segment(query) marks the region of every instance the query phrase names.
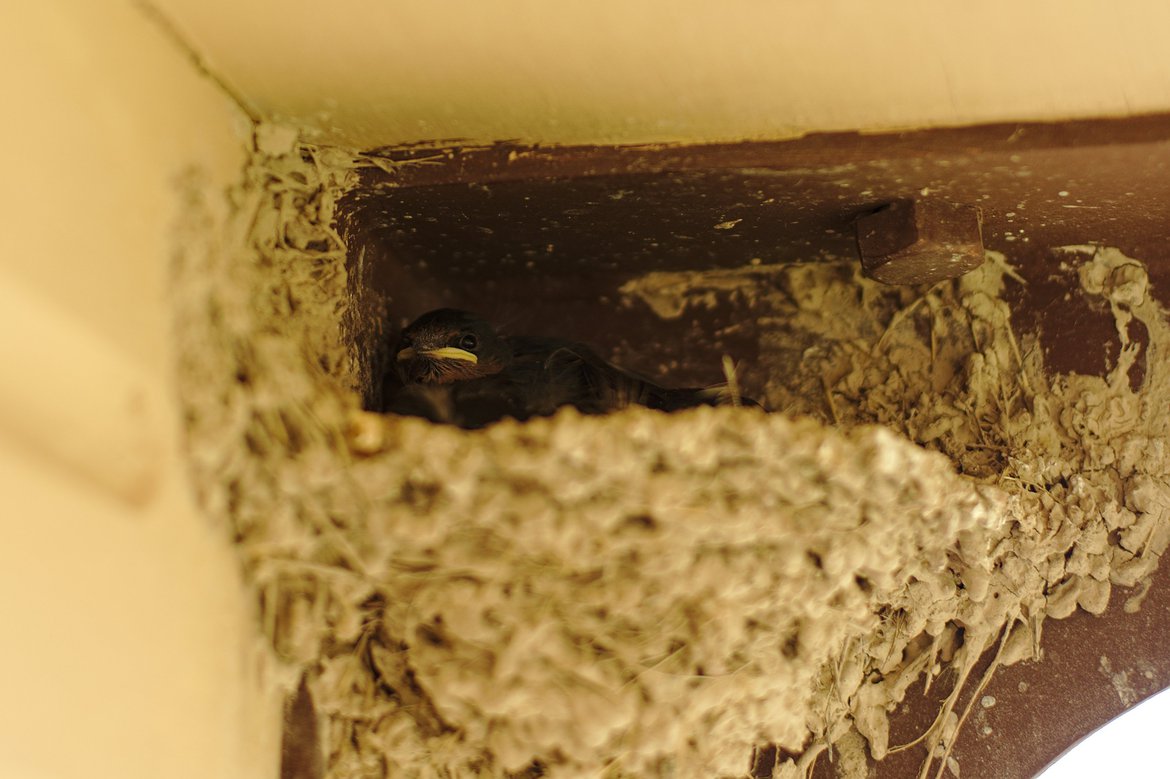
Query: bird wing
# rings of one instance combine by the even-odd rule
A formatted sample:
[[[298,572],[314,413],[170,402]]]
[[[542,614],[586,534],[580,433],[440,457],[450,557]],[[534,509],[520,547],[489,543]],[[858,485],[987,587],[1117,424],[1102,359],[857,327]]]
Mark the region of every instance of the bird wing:
[[[520,337],[513,339],[514,363],[529,365],[539,376],[535,383],[543,386],[543,401],[546,406],[572,405],[585,413],[603,413],[635,405],[666,410],[673,410],[710,402],[698,390],[665,388],[646,377],[606,361],[585,344],[557,339]]]
[[[702,405],[725,405],[738,402],[730,397],[724,385],[708,388],[666,388],[645,377],[606,361],[586,345],[562,339],[517,336],[507,339],[513,356],[503,370],[493,375],[441,385],[399,385],[389,395],[384,411],[423,417],[468,428],[478,428],[507,417],[523,420],[536,416],[549,416],[568,404],[587,414],[601,414],[637,405],[665,411],[672,411]],[[738,398],[742,405],[759,405],[747,398]]]

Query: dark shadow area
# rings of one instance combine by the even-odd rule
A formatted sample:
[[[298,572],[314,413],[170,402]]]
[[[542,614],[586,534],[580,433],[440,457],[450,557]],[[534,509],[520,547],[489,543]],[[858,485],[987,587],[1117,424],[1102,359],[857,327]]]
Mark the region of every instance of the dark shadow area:
[[[382,150],[340,203],[338,226],[349,247],[351,291],[361,303],[362,319],[351,326],[364,360],[381,364],[382,326],[391,333],[424,312],[441,306],[469,309],[517,334],[553,335],[590,344],[602,357],[673,386],[719,382],[722,354],[751,365],[756,355],[751,304],[722,304],[667,320],[618,293],[624,282],[657,271],[704,271],[796,262],[857,259],[853,219],[895,199],[919,198],[979,206],[986,247],[1029,260],[1055,246],[1101,242],[1150,261],[1164,255],[1170,240],[1170,221],[1163,216],[1170,193],[1170,116],[1123,120],[1094,120],[1053,125],[1011,124],[882,135],[828,134],[787,141],[680,147],[524,147],[507,144]],[[1048,288],[1039,279],[1031,308],[1042,308]],[[746,392],[758,391],[758,375],[743,377]],[[1045,335],[1059,343],[1062,330],[1050,327]],[[1063,346],[1051,358],[1059,371]]]

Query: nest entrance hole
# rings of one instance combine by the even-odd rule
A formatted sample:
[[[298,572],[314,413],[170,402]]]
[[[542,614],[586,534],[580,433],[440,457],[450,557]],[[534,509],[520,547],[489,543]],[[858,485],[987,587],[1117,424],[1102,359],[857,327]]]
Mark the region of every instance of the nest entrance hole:
[[[723,356],[735,361],[743,394],[759,398],[767,378],[760,359],[755,320],[764,312],[753,305],[751,268],[819,258],[852,258],[854,206],[825,202],[810,206],[774,175],[758,172],[712,170],[559,176],[556,156],[539,175],[495,181],[490,170],[485,181],[449,180],[436,172],[433,181],[404,184],[381,168],[363,169],[360,183],[338,203],[338,224],[348,247],[351,293],[357,302],[356,348],[375,383],[362,389],[366,409],[380,409],[380,389],[375,379],[387,368],[385,343],[414,318],[431,309],[447,306],[474,311],[512,334],[561,336],[591,345],[603,358],[669,386],[706,386],[724,381]],[[649,274],[683,274],[719,271],[745,272],[741,282],[723,281],[719,294],[665,317],[622,287]]]

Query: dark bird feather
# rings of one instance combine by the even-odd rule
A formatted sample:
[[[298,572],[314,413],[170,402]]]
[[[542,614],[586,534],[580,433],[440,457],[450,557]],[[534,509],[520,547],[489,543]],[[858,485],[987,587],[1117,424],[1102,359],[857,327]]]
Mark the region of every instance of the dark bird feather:
[[[395,369],[387,378],[385,412],[418,416],[474,429],[509,416],[520,420],[553,414],[560,407],[571,406],[586,414],[608,413],[634,404],[668,412],[701,405],[727,405],[733,401],[718,388],[666,388],[642,376],[609,363],[584,344],[557,338],[501,335],[487,321],[467,312],[454,309],[440,309],[424,314],[404,329],[390,357]],[[736,399],[744,405],[759,405],[747,398]]]

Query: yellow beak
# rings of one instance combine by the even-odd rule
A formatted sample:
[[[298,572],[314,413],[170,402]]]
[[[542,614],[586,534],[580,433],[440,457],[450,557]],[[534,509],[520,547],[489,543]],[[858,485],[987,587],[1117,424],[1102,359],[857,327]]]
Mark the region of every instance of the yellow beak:
[[[396,358],[399,361],[409,360],[418,355],[439,359],[463,361],[478,364],[478,357],[474,353],[455,347],[442,347],[437,349],[417,350],[408,346],[397,353]]]

